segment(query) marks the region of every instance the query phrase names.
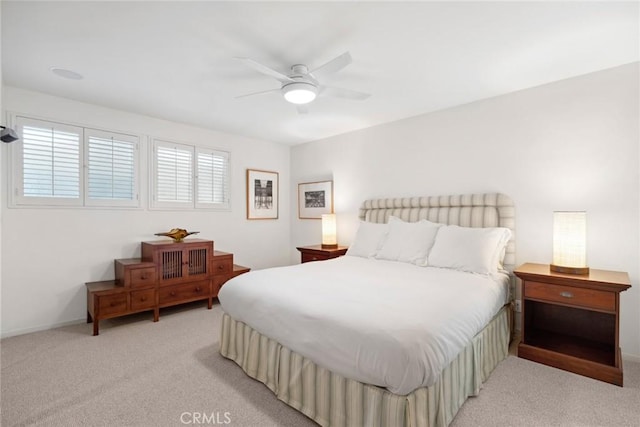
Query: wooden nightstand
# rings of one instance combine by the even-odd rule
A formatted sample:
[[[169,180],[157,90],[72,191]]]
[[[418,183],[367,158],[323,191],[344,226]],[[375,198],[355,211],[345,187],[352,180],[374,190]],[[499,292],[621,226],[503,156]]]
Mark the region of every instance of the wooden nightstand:
[[[301,262],[304,263],[312,261],[328,260],[329,259],[336,258],[343,255],[347,252],[348,247],[343,246],[339,246],[334,249],[323,249],[321,245],[311,245],[313,246],[296,247],[301,253]]]
[[[523,306],[522,311],[522,340],[518,347],[518,356],[551,366],[621,386],[623,385],[623,372],[619,339],[620,293],[631,286],[628,274],[624,272],[597,270],[591,269],[589,275],[575,275],[550,272],[549,265],[537,264],[524,264],[513,271],[522,281]]]

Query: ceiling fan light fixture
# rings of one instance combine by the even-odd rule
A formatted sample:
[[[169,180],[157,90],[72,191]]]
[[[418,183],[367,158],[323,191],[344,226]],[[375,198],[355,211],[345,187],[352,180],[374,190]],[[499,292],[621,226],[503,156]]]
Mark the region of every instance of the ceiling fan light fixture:
[[[288,102],[299,105],[306,104],[311,102],[315,99],[317,95],[318,89],[315,85],[309,83],[301,82],[293,82],[295,83],[290,83],[283,86],[282,90],[284,97]]]

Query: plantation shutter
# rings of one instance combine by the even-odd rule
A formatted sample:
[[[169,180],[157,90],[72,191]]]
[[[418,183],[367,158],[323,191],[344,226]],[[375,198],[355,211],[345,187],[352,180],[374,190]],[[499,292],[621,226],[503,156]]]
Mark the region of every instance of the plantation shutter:
[[[177,144],[156,141],[155,148],[155,201],[157,206],[193,206],[193,147]]]
[[[229,154],[225,152],[198,148],[196,149],[197,169],[196,179],[197,185],[197,200],[196,207],[223,208],[229,207]]]
[[[85,133],[87,152],[87,158],[86,162],[88,167],[87,180],[87,205],[109,205],[138,206],[137,181],[137,157],[138,138],[133,136],[100,131],[86,128]]]
[[[16,193],[18,204],[44,204],[48,200],[55,204],[81,204],[81,180],[82,128],[57,123],[18,117],[16,121],[21,138],[21,143],[17,168],[20,176],[16,178]]]

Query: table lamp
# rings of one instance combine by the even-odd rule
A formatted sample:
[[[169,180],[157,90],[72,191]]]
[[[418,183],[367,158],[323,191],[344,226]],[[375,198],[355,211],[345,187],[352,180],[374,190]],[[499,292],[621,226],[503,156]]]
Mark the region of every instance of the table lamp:
[[[554,211],[553,234],[553,262],[550,266],[551,271],[568,274],[572,274],[585,275],[589,274],[589,268],[586,263],[586,212],[582,211]]]
[[[335,214],[323,214],[322,217],[322,245],[321,245],[323,249],[334,249],[338,248],[336,232],[336,218]]]

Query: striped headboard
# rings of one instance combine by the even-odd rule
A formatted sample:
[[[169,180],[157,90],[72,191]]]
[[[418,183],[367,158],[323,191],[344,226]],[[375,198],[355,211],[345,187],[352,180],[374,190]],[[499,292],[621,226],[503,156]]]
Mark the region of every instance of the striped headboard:
[[[488,193],[484,194],[477,194],[395,198],[366,200],[362,203],[359,214],[360,220],[378,223],[387,223],[390,216],[396,216],[408,222],[413,222],[425,219],[433,222],[470,227],[505,227],[511,230],[512,236],[507,245],[504,261],[504,268],[511,272],[515,266],[515,212],[512,200],[508,196],[497,193]]]

